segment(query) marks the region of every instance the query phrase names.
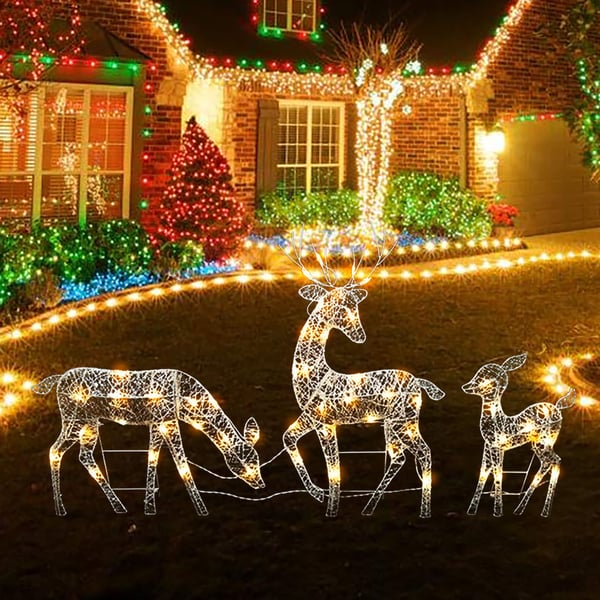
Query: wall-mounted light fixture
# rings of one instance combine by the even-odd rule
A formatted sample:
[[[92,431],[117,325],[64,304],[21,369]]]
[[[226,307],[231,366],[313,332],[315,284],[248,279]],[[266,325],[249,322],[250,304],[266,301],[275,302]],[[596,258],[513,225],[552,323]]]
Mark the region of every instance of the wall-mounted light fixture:
[[[483,145],[484,149],[487,154],[501,154],[506,149],[506,138],[504,130],[498,126],[496,126],[490,131],[486,133],[483,139]]]

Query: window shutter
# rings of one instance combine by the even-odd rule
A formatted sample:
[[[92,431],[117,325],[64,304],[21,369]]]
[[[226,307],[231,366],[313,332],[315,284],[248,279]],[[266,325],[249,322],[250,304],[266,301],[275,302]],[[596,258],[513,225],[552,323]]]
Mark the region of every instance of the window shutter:
[[[256,180],[257,196],[276,189],[277,185],[278,142],[279,106],[277,100],[265,100],[259,100],[258,142],[257,140],[257,175]]]
[[[351,189],[357,189],[358,185],[358,177],[356,163],[356,147],[355,149],[357,130],[357,109],[355,103],[347,103],[345,112],[346,114],[346,145],[347,151],[346,153],[345,186]]]

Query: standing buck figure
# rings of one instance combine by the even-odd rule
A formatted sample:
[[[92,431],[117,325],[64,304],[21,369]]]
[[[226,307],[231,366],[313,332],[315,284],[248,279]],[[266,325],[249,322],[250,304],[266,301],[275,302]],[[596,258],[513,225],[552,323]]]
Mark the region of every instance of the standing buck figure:
[[[207,510],[193,480],[183,447],[178,421],[181,420],[204,432],[223,454],[227,465],[233,473],[254,488],[264,487],[260,472],[259,458],[254,446],[259,436],[259,427],[253,418],[248,419],[242,436],[205,387],[192,376],[177,370],[122,371],[93,368],[74,368],[61,375],[54,375],[43,380],[33,390],[39,394],[48,394],[56,383],[58,403],[62,419],[62,431],[49,452],[56,514],[66,515],[60,491],[60,468],[63,454],[76,443],[80,444],[79,459],[104,492],[116,513],[125,513],[126,509],[109,484],[99,468],[93,454],[98,439],[101,420],[113,421],[123,425],[148,425],[150,430],[145,505],[145,514],[155,514],[156,471],[161,445],[166,443],[198,514],[207,515]]]
[[[545,517],[549,516],[559,474],[561,460],[553,448],[560,431],[562,420],[561,411],[574,405],[577,393],[572,389],[554,404],[545,402],[531,405],[516,415],[510,417],[504,413],[501,404],[501,398],[508,384],[508,372],[519,368],[526,362],[527,354],[521,354],[509,358],[501,365],[490,363],[481,367],[470,381],[461,387],[465,393],[481,396],[483,402],[480,423],[481,433],[484,440],[484,448],[479,480],[467,513],[471,515],[476,514],[484,487],[489,475],[493,472],[494,484],[494,516],[501,517],[503,512],[502,484],[504,452],[531,442],[532,449],[540,462],[539,469],[514,512],[518,515],[522,514],[535,490],[539,486],[546,474],[550,471],[550,480],[544,506],[541,514]]]
[[[325,348],[331,329],[339,329],[354,343],[364,343],[366,336],[360,320],[358,306],[367,296],[367,291],[360,287],[368,278],[359,283],[353,281],[358,268],[354,265],[351,280],[343,286],[336,286],[330,275],[330,270],[319,254],[315,253],[325,275],[325,283],[317,279],[302,265],[302,255],[296,252],[295,262],[313,283],[299,289],[300,297],[316,305],[302,329],[295,350],[292,372],[295,396],[302,411],[301,415],[284,433],[283,442],[307,491],[321,502],[326,493],[311,480],[297,446],[298,440],[311,431],[316,432],[326,460],[329,485],[326,516],[333,517],[338,513],[340,493],[340,463],[336,429],[338,425],[383,422],[387,451],[390,461],[382,479],[363,510],[363,515],[371,515],[389,484],[404,464],[406,450],[413,454],[420,467],[422,484],[420,517],[429,517],[431,513],[431,453],[419,430],[419,416],[422,400],[422,388],[434,401],[443,398],[445,393],[429,381],[417,378],[405,371],[387,370],[350,374],[336,372],[327,364]],[[375,269],[383,260],[381,253]]]

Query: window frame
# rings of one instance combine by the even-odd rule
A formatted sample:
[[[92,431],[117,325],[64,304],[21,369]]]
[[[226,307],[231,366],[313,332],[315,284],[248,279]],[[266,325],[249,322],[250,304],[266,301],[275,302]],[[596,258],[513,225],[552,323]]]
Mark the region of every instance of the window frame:
[[[339,101],[297,100],[279,100],[279,115],[281,116],[281,109],[289,107],[300,107],[307,108],[307,129],[306,152],[306,163],[285,164],[279,163],[279,134],[281,126],[281,117],[279,120],[278,133],[277,154],[278,152],[277,170],[284,168],[305,167],[306,171],[305,187],[301,188],[307,193],[311,193],[312,189],[312,169],[316,167],[337,167],[339,176],[337,189],[342,189],[346,174],[346,103]],[[314,108],[324,108],[326,107],[335,108],[339,109],[339,127],[338,150],[338,160],[337,164],[326,163],[320,164],[313,163],[312,158],[313,147],[312,147],[313,113]],[[278,185],[282,182],[278,176]]]
[[[269,0],[262,0],[260,12],[260,25],[267,30],[277,30],[288,33],[299,34],[314,34],[319,32],[320,0],[312,0],[313,4],[312,21],[312,28],[308,29],[297,29],[293,28],[293,0],[286,0],[286,27],[280,27],[275,24],[269,24],[267,21],[267,12],[276,12],[273,10],[267,11]],[[278,0],[270,0],[275,3]]]
[[[79,189],[76,220],[80,224],[84,224],[88,218],[88,178],[94,174],[88,164],[90,125],[90,110],[92,94],[96,92],[116,92],[125,94],[125,135],[123,151],[123,170],[105,169],[102,174],[123,176],[121,199],[121,218],[130,218],[133,132],[134,100],[134,87],[101,84],[54,82],[43,82],[31,93],[35,95],[30,102],[32,111],[29,118],[35,121],[35,133],[28,135],[28,143],[35,139],[33,170],[8,171],[0,173],[4,176],[31,176],[33,180],[29,223],[34,224],[42,221],[42,182],[44,176],[61,175],[66,171],[57,168],[43,169],[44,150],[45,100],[47,91],[58,88],[83,91],[83,101],[81,146],[78,153],[79,161],[78,173]]]

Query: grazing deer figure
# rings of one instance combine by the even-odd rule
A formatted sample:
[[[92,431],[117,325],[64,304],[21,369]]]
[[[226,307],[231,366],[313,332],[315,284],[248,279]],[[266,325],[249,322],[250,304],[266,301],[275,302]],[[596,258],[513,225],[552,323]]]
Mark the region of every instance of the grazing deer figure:
[[[494,516],[499,517],[503,515],[502,481],[504,452],[531,442],[532,450],[541,463],[539,469],[514,512],[518,515],[522,514],[535,490],[539,486],[546,474],[550,471],[550,480],[544,506],[541,514],[545,517],[549,516],[560,470],[560,457],[554,452],[553,448],[560,431],[562,420],[561,411],[574,405],[576,398],[575,390],[571,390],[554,404],[545,402],[531,405],[516,415],[510,416],[504,413],[501,404],[501,398],[508,384],[508,372],[519,368],[526,362],[527,354],[521,354],[509,358],[501,365],[490,363],[481,367],[470,381],[461,387],[465,393],[481,396],[483,402],[480,423],[480,428],[484,443],[483,458],[477,487],[468,510],[468,515],[476,514],[484,487],[489,475],[493,472],[494,484]]]
[[[223,454],[227,465],[233,473],[254,488],[265,487],[260,472],[259,458],[254,446],[259,436],[259,427],[253,418],[248,419],[242,436],[205,387],[192,376],[177,370],[118,371],[93,368],[74,368],[61,375],[54,375],[43,380],[33,390],[39,394],[48,394],[56,383],[58,403],[62,419],[62,429],[49,454],[56,514],[66,515],[60,490],[60,467],[64,453],[78,441],[80,445],[79,459],[104,492],[116,513],[126,513],[125,508],[98,467],[93,454],[99,435],[101,420],[113,421],[123,425],[148,425],[150,431],[145,502],[145,514],[155,514],[156,471],[161,445],[166,443],[198,514],[203,515],[209,514],[192,478],[183,447],[178,421],[181,420],[204,432]]]
[[[283,442],[307,491],[321,502],[326,493],[311,480],[297,446],[298,439],[311,431],[316,432],[326,460],[329,484],[326,516],[333,517],[338,514],[340,491],[340,463],[336,429],[337,425],[379,422],[383,421],[387,452],[391,460],[382,479],[363,510],[363,515],[371,515],[389,484],[404,464],[406,450],[412,453],[420,466],[422,485],[420,517],[429,517],[431,500],[431,453],[419,430],[419,416],[422,400],[422,388],[434,401],[443,398],[445,393],[432,383],[401,370],[384,370],[353,374],[335,372],[327,363],[325,349],[330,330],[340,329],[352,342],[363,343],[367,337],[360,321],[358,306],[367,296],[367,292],[354,279],[357,270],[355,264],[351,280],[343,286],[335,286],[329,275],[329,270],[316,252],[317,259],[324,268],[326,283],[316,280],[302,264],[300,254],[296,253],[296,260],[292,259],[313,283],[299,289],[300,297],[316,305],[302,329],[295,350],[292,372],[294,392],[302,413],[283,435]],[[382,262],[381,256],[376,266]]]

